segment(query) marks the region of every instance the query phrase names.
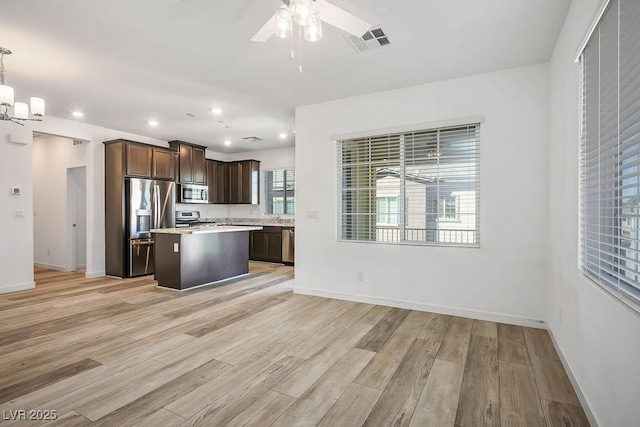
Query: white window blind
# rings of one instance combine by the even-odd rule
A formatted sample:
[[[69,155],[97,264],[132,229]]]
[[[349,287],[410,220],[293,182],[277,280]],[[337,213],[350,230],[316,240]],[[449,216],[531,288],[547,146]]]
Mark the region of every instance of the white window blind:
[[[640,306],[640,205],[640,3],[636,0],[612,0],[581,55],[581,101],[582,106],[581,127],[581,258],[582,268],[586,274],[599,284],[612,291],[620,298],[636,308]]]
[[[273,215],[290,214],[294,214],[295,202],[295,170],[272,170],[272,171],[263,171],[264,205],[263,213]]]
[[[480,124],[475,124],[342,140],[337,143],[338,181],[338,240],[435,245],[479,246],[479,134]]]

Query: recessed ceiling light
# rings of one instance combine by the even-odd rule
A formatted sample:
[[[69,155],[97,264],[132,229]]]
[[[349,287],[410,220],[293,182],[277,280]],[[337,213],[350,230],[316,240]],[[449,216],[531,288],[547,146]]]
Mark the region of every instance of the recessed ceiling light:
[[[282,131],[279,135],[280,139],[286,139],[287,137],[287,133],[283,132]]]
[[[84,117],[84,113],[80,111],[73,111],[72,114],[75,118],[80,118]]]
[[[229,140],[224,140],[224,145],[228,146],[231,145],[231,141]]]
[[[148,125],[152,127],[154,127],[158,126],[159,123],[158,122],[154,120],[150,120],[149,122],[148,120]]]
[[[219,107],[215,107],[211,109],[211,113],[215,115],[218,115],[222,113],[223,112],[222,109],[218,108]]]

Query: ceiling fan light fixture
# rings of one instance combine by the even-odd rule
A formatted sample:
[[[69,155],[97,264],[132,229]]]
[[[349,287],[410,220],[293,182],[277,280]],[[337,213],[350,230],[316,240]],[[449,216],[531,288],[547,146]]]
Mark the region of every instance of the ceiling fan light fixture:
[[[295,21],[298,25],[303,26],[309,25],[313,17],[314,8],[313,7],[313,0],[296,0],[291,2],[293,12],[293,16]]]
[[[285,6],[281,6],[275,13],[275,26],[274,33],[277,37],[282,38],[287,38],[291,36],[292,32],[292,24],[293,20],[291,12],[289,8]]]
[[[313,11],[312,18],[309,24],[305,26],[304,32],[304,36],[305,40],[310,42],[314,42],[318,41],[322,39],[322,26],[320,17],[318,11]]]

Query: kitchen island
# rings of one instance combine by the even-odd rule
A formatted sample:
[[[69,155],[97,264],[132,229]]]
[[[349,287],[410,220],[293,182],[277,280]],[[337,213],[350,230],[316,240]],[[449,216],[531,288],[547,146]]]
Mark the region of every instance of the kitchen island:
[[[249,257],[249,232],[263,229],[259,226],[214,226],[210,227],[168,228],[151,230],[155,240],[155,278],[159,286],[179,290],[184,290],[206,285],[214,284],[235,277],[249,273],[248,261]]]

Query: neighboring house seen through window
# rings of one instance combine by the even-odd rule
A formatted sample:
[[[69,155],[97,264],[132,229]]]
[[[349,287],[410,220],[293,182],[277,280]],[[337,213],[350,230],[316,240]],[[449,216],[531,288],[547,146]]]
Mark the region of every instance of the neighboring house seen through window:
[[[272,170],[263,172],[263,180],[264,196],[263,213],[271,215],[294,214],[295,186],[295,174],[294,170]]]
[[[397,133],[338,141],[338,240],[435,245],[479,246],[479,123],[458,126]]]

